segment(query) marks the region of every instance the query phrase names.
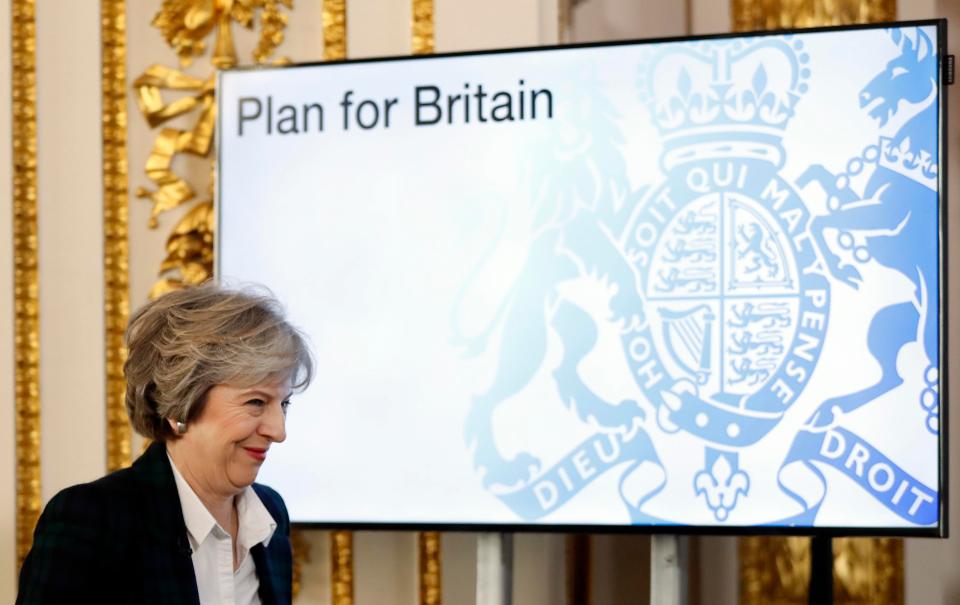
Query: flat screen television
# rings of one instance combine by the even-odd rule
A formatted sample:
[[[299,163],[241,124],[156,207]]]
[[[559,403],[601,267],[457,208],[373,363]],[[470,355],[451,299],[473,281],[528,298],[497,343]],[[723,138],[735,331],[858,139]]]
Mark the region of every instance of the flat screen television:
[[[225,283],[263,283],[286,305],[290,319],[310,337],[316,361],[316,379],[289,410],[286,442],[273,447],[259,478],[284,494],[293,522],[325,527],[827,534],[946,535],[945,308],[945,21],[403,57],[225,71],[219,74],[216,272]]]

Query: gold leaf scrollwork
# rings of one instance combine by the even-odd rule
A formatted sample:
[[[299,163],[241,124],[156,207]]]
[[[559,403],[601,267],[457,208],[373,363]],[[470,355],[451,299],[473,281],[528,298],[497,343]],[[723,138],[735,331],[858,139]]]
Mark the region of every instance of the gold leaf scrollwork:
[[[137,187],[137,197],[149,199],[153,205],[149,222],[150,228],[158,228],[160,215],[195,200],[196,188],[174,170],[175,159],[182,154],[205,158],[210,155],[216,122],[215,89],[215,73],[206,78],[197,78],[178,69],[162,65],[152,65],[133,82],[139,109],[151,128],[161,127],[155,138],[145,169],[155,188]],[[293,0],[165,0],[152,22],[177,54],[181,67],[186,67],[206,52],[208,39],[212,34],[215,39],[210,61],[214,69],[232,67],[238,63],[231,27],[236,23],[253,30],[259,12],[259,39],[251,54],[257,63],[266,62],[283,40],[288,17],[283,9],[292,10]],[[204,190],[209,194],[178,221],[166,242],[166,256],[159,270],[160,280],[155,283],[149,295],[153,297],[186,284],[200,283],[210,278],[213,271],[213,171]],[[175,117],[195,116],[192,127],[185,129],[162,127]]]
[[[255,13],[260,10],[260,35],[258,43],[252,54],[255,61],[259,63],[265,62],[284,39],[284,32],[288,18],[282,9],[293,10],[293,0],[164,0],[161,8],[151,23],[159,29],[167,43],[176,51],[182,67],[189,66],[193,59],[206,53],[206,38],[216,29],[215,51],[211,61],[214,66],[223,68],[236,64],[237,57],[233,44],[231,26],[233,21],[248,29],[253,29]]]
[[[731,11],[734,31],[746,31],[808,27],[862,23],[876,23],[896,20],[896,0],[731,0]]]
[[[176,270],[180,271],[181,279],[165,278],[155,283],[149,295],[152,298],[187,284],[198,284],[206,280],[212,275],[213,257],[214,214],[212,200],[208,199],[193,207],[177,224],[167,240],[166,249],[167,254],[159,269],[161,274]]]

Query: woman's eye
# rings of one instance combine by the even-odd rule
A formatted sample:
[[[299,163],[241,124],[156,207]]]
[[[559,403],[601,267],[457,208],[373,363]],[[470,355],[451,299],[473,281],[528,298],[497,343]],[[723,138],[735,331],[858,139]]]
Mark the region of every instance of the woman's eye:
[[[265,401],[261,399],[257,398],[253,398],[255,399],[248,400],[247,403],[251,405],[253,405],[257,407],[261,407],[265,405]]]
[[[288,409],[291,404],[291,402],[288,398],[287,400],[283,400],[281,403],[281,407],[284,413],[286,413]]]

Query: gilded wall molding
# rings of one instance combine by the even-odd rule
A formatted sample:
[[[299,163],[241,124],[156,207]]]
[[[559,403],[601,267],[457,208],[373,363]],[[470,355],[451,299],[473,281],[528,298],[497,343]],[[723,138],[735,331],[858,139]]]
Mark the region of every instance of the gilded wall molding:
[[[302,588],[303,574],[303,564],[310,561],[310,556],[311,546],[302,530],[292,530],[290,538],[293,555],[292,584],[292,593],[294,600],[299,594]]]
[[[353,534],[349,531],[334,531],[330,533],[331,556],[331,586],[332,590],[331,599],[332,605],[353,605],[354,600],[353,579]]]
[[[863,23],[876,23],[896,20],[896,0],[731,0],[731,14],[733,31],[749,31]]]
[[[439,532],[420,532],[418,539],[419,601],[421,605],[439,605],[442,601],[441,562],[441,541]],[[433,54],[435,48],[434,27],[434,0],[412,0],[411,27],[412,38],[411,43],[411,51],[413,55]]]
[[[419,532],[418,537],[419,598],[419,604],[424,605],[440,605],[442,601],[441,562],[440,554],[441,538],[439,532]]]
[[[810,573],[810,553],[809,538],[789,537],[753,537],[739,539],[741,605],[807,605]],[[833,540],[834,558],[834,598],[839,605],[864,605],[871,603],[902,605],[904,601],[903,568],[903,545],[900,539],[838,538]],[[890,21],[896,18],[896,0],[730,0],[733,31],[748,31]]]
[[[125,387],[123,368],[127,353],[124,343],[124,333],[129,315],[128,203],[126,80],[126,45],[125,0],[101,0],[102,123],[103,187],[105,371],[107,472],[127,466],[131,463],[131,428],[124,401]]]
[[[353,587],[353,542],[352,531],[332,531],[330,535],[331,567],[331,605],[352,605],[354,592]],[[347,56],[346,25],[346,0],[322,0],[322,17],[323,61],[345,60]],[[294,554],[295,566],[301,555],[295,551]]]
[[[750,537],[739,540],[741,603],[745,605],[807,605],[810,576],[810,539],[797,537],[779,538]],[[833,540],[834,558],[834,600],[839,605],[867,605],[877,603],[888,605],[900,605],[904,604],[903,540],[891,538],[838,538]]]
[[[40,472],[40,381],[37,202],[37,183],[35,29],[35,0],[11,0],[12,99],[13,228],[14,246],[15,371],[16,491],[17,508],[16,529],[16,545],[17,565],[18,570],[32,545],[32,535],[41,507]]]
[[[412,42],[411,47],[413,55],[430,54],[434,53],[434,4],[433,0],[412,0]]]
[[[323,4],[322,17],[323,57],[325,61],[343,60],[347,57],[346,34],[346,0],[322,0]]]

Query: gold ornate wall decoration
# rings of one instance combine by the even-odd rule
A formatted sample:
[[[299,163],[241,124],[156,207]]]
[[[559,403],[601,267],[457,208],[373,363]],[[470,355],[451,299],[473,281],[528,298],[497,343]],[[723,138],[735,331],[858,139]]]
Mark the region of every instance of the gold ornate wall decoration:
[[[810,570],[809,538],[772,538],[741,538],[740,546],[741,605],[807,605]],[[834,558],[834,594],[836,602],[843,605],[865,605],[869,603],[900,605],[904,602],[902,539],[839,538],[833,540]],[[896,16],[896,0],[730,0],[733,31],[746,31],[892,21]]]
[[[440,532],[421,532],[418,536],[418,560],[420,581],[419,586],[419,599],[420,605],[440,605],[442,601],[441,566],[440,551]]]
[[[896,20],[896,0],[731,0],[731,10],[733,31],[749,31],[863,23],[874,23]]]
[[[810,575],[810,539],[797,537],[777,538],[747,537],[739,540],[740,576],[740,596],[742,605],[755,604],[784,605],[801,604],[806,605]]]
[[[303,564],[310,561],[310,554],[311,544],[307,541],[303,532],[299,530],[293,530],[290,534],[292,550],[294,554],[293,560],[292,581],[292,595],[295,600],[302,587],[303,573]]]
[[[216,31],[214,51],[211,61],[215,67],[228,67],[236,64],[237,56],[233,46],[232,26],[234,22],[252,30],[255,26],[255,18],[259,10],[260,18],[260,35],[258,43],[252,54],[256,63],[265,63],[284,39],[284,32],[288,18],[283,9],[292,10],[294,0],[163,0],[162,7],[151,23],[160,30],[165,40],[177,53],[181,66],[188,66],[195,57],[202,56],[206,50],[206,41],[210,34]]]
[[[345,0],[323,0],[322,20],[323,38],[323,61],[329,61],[342,60],[346,58],[346,13]]]
[[[740,539],[741,601],[744,605],[807,605],[810,574],[810,538],[764,538],[754,537]],[[843,538],[833,540],[834,556],[834,600],[839,605],[868,605],[879,603],[886,605],[900,605],[904,604],[903,575],[903,543],[901,539],[885,538]]]
[[[353,548],[352,531],[331,531],[330,536],[331,562],[331,605],[353,605]],[[346,0],[322,0],[322,17],[323,61],[345,60],[347,56],[346,25]],[[300,555],[295,549],[294,554],[295,563]]]
[[[353,536],[351,531],[334,531],[330,533],[331,549],[331,558],[332,568],[331,573],[332,605],[353,605]]]
[[[266,63],[283,40],[288,17],[286,11],[293,8],[293,0],[165,0],[152,22],[176,53],[181,67],[189,66],[194,59],[205,54],[210,36],[215,37],[210,62],[214,69],[209,77],[200,79],[168,66],[153,65],[134,81],[139,109],[151,127],[158,127],[179,116],[192,115],[194,122],[190,129],[162,128],[156,137],[145,169],[155,188],[138,187],[136,196],[152,200],[153,206],[149,227],[158,227],[158,215],[195,200],[195,188],[174,170],[175,159],[182,154],[208,158],[212,145],[216,117],[214,99],[215,69],[231,67],[239,62],[234,45],[232,29],[236,23],[248,29],[260,28],[258,42],[251,55],[256,63]],[[167,255],[159,270],[161,278],[149,293],[153,297],[185,284],[201,283],[212,275],[214,227],[212,201],[213,180],[212,171],[204,187],[205,196],[175,226],[167,241]]]
[[[11,6],[13,217],[14,258],[15,372],[16,492],[17,508],[16,531],[17,570],[31,547],[33,531],[41,508],[40,478],[39,288],[38,280],[37,184],[35,30],[35,0],[12,0]]]
[[[903,540],[891,538],[870,539],[866,538],[850,538],[834,541],[834,574],[836,579],[834,589],[836,603],[850,605],[867,605],[877,603],[893,605],[901,605],[905,602],[903,568]]]
[[[439,532],[421,532],[418,536],[418,565],[420,578],[419,585],[419,597],[421,605],[439,605],[442,601],[441,560],[441,545]],[[412,0],[412,12],[411,27],[412,33],[411,50],[413,55],[433,54],[435,48],[434,37],[434,0]]]
[[[411,47],[413,55],[432,54],[434,51],[434,4],[433,0],[412,0],[412,43]]]
[[[125,0],[101,0],[102,124],[103,183],[104,275],[104,293],[107,453],[107,470],[112,471],[129,465],[131,461],[131,428],[124,404],[125,386],[123,366],[128,354],[124,345],[124,333],[129,315],[128,199],[126,83]]]

